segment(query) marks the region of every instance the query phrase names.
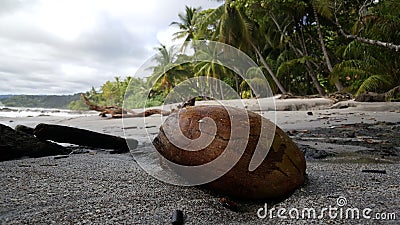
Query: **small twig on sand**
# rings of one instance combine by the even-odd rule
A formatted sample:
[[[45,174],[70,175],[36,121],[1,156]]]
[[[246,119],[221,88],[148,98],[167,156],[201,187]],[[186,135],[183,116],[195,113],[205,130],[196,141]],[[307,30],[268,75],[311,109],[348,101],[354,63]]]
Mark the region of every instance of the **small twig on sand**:
[[[362,172],[367,173],[373,173],[386,174],[386,170],[379,170],[365,169],[366,170],[362,170]]]

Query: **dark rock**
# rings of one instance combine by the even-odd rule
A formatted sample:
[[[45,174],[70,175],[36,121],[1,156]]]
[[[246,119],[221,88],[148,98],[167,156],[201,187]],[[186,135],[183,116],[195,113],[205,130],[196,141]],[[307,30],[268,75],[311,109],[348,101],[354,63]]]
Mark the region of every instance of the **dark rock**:
[[[307,115],[311,115],[309,116],[313,115],[313,112],[307,112]]]
[[[333,155],[332,153],[329,153],[323,150],[318,150],[307,145],[304,145],[298,144],[299,148],[303,153],[306,159],[310,160],[315,159],[323,159],[330,156],[334,156]]]
[[[18,110],[17,109],[13,109],[5,107],[6,108],[1,108],[0,111],[3,112],[17,112]]]
[[[34,128],[29,127],[24,125],[17,125],[15,128],[16,131],[22,132],[27,134],[34,135]]]
[[[347,137],[351,138],[355,138],[356,136],[356,135],[355,131],[354,131],[347,133]]]
[[[176,225],[183,225],[184,223],[184,218],[183,211],[179,210],[175,210],[172,215],[171,218],[171,224]]]
[[[224,207],[229,209],[235,212],[238,212],[238,208],[239,208],[237,203],[227,198],[221,198],[220,200],[220,204]]]
[[[333,155],[326,152],[327,151],[321,150],[310,149],[305,152],[305,157],[308,159],[321,159],[325,158],[329,156],[331,156]]]
[[[0,161],[11,160],[20,158],[25,157],[42,157],[46,156],[67,154],[70,152],[63,147],[54,143],[47,142],[41,141],[31,135],[18,131],[14,130],[11,128],[0,123]]]
[[[95,148],[110,149],[117,150],[112,153],[122,153],[129,152],[129,148],[136,148],[138,142],[134,139],[125,139],[121,137],[114,136],[78,128],[71,127],[51,124],[44,124],[42,123],[37,125],[34,131],[35,136],[41,140],[50,140],[61,143],[68,143]]]

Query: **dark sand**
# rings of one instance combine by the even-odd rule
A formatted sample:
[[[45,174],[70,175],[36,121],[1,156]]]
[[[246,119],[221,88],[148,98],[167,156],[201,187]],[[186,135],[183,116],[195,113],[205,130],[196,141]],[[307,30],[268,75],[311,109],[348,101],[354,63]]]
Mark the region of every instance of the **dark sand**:
[[[327,158],[322,154],[321,159],[309,158],[307,162],[308,182],[289,197],[281,201],[239,202],[239,212],[233,212],[219,204],[220,196],[195,187],[183,187],[170,185],[157,180],[141,169],[129,153],[120,155],[110,154],[106,151],[90,149],[85,154],[73,154],[69,158],[57,159],[50,157],[0,162],[0,224],[118,224],[170,224],[170,218],[174,210],[179,209],[184,211],[186,224],[389,224],[400,224],[400,161],[400,105],[396,103],[385,103],[375,104],[347,102],[349,108],[339,109],[331,109],[329,104],[299,106],[298,102],[290,102],[291,107],[307,109],[304,111],[280,111],[275,114],[277,124],[291,136],[300,147],[316,156],[323,151]],[[0,118],[0,122],[14,127],[18,124],[33,126],[41,122],[69,125],[115,135],[123,136],[122,121],[94,116],[73,118],[57,117],[10,118]],[[140,143],[138,150],[142,149],[151,142],[145,133],[150,134],[150,139],[155,135],[162,120],[159,116],[152,116],[145,121],[141,118],[134,118],[124,121],[129,128],[126,136],[138,139]],[[322,209],[330,207],[338,207],[336,219],[326,211],[321,218],[305,215],[302,220],[301,210],[312,208],[316,211],[316,216],[320,216]],[[273,218],[258,218],[257,211],[266,204],[270,208],[275,208]],[[288,218],[277,218],[277,209],[296,210],[300,212],[300,219],[291,219],[287,211],[282,214]],[[360,210],[360,219],[346,219],[346,212],[348,208]],[[389,218],[394,212],[396,220],[377,220],[371,219],[381,215]],[[345,200],[341,197],[346,198],[346,205],[339,207],[336,199]],[[364,219],[362,213],[362,209],[367,209],[370,219]],[[386,173],[366,173],[361,170],[378,170]],[[264,116],[271,117],[271,112],[261,111]]]

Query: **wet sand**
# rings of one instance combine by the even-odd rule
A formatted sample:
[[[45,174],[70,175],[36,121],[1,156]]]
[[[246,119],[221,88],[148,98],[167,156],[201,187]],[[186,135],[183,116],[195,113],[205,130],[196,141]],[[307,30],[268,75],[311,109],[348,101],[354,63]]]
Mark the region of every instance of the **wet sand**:
[[[220,196],[195,187],[182,187],[170,185],[157,180],[141,169],[129,153],[119,155],[111,154],[105,151],[91,150],[84,154],[75,154],[63,159],[56,159],[49,157],[0,162],[0,224],[50,224],[87,224],[91,223],[106,224],[126,223],[131,224],[169,224],[172,212],[178,208],[184,211],[186,224],[309,224],[313,223],[348,224],[360,223],[365,224],[398,224],[400,219],[400,184],[399,144],[400,134],[400,103],[368,103],[342,102],[336,105],[324,100],[320,105],[311,100],[285,100],[279,103],[283,109],[303,109],[303,111],[258,111],[264,116],[271,119],[276,118],[276,123],[294,139],[301,149],[312,153],[307,162],[308,181],[304,186],[297,190],[288,198],[281,201],[239,202],[239,212],[234,212],[219,205]],[[112,119],[93,116],[71,118],[47,116],[24,118],[0,118],[1,123],[14,127],[19,124],[34,126],[39,123],[50,123],[67,125],[120,136],[124,136],[122,121],[126,129],[126,136],[139,140],[138,151],[145,148],[156,134],[164,118],[156,115],[146,118]],[[277,218],[277,209],[294,209],[315,208],[318,217],[322,209],[332,206],[345,211],[349,208],[371,209],[370,216],[384,215],[388,217],[396,212],[396,220],[385,220],[361,219],[346,219],[344,213],[341,217],[332,218],[326,213],[320,218],[293,219],[286,213],[287,218]],[[275,210],[274,218],[259,218],[256,212],[266,204]],[[336,200],[347,200],[347,204],[339,207]],[[249,110],[255,110],[250,102],[247,106]],[[316,157],[322,151],[326,152],[320,158]],[[363,172],[364,169],[380,173]]]

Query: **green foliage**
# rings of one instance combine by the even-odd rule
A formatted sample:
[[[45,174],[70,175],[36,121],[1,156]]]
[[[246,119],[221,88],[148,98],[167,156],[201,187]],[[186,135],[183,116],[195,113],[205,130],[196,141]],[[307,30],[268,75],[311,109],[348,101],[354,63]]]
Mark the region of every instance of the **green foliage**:
[[[124,80],[120,80],[120,78],[116,76],[114,81],[108,81],[104,84],[102,85],[100,89],[102,93],[102,99],[104,100],[104,104],[107,105],[111,105],[122,106],[124,98],[125,92],[132,78],[128,76]]]
[[[345,84],[349,87],[348,89],[358,95],[363,92],[369,91],[378,92],[385,92],[396,86],[400,85],[400,79],[398,75],[400,70],[400,53],[380,47],[364,44],[354,40],[339,48],[337,52],[337,56],[341,61],[334,66],[334,70],[331,75],[331,79],[340,79],[345,80]],[[369,12],[359,21],[354,25],[353,32],[359,35],[373,39],[399,44],[400,33],[398,31],[400,28],[400,21],[395,19],[391,20],[387,15],[371,14],[376,11],[386,10],[387,4],[392,1],[381,1],[379,4],[371,8]],[[398,12],[388,12],[388,15],[398,14]]]
[[[73,110],[88,110],[88,107],[82,99],[78,99],[80,100],[75,100],[70,102],[68,105],[68,109]]]
[[[197,17],[197,12],[201,10],[201,8],[194,8],[187,6],[185,6],[185,12],[184,14],[180,13],[178,16],[180,20],[179,22],[175,21],[170,24],[171,25],[178,26],[180,30],[180,31],[174,33],[174,40],[184,38],[185,42],[183,47],[188,44],[188,42],[195,38],[196,26],[197,20],[196,15]]]
[[[138,108],[142,108],[146,105],[147,106],[154,106],[162,104],[162,97],[157,95],[147,97],[149,90],[147,87],[147,83],[141,78],[133,78],[128,76],[124,80],[119,77],[115,77],[114,81],[108,81],[100,87],[100,89],[98,92],[93,86],[90,91],[86,92],[86,95],[91,102],[97,105],[112,106],[117,106],[126,108],[131,109]],[[85,103],[82,99],[78,99],[69,103],[69,109],[73,109],[77,110],[88,109],[87,105]]]
[[[156,95],[152,97],[146,98],[146,96],[141,93],[136,93],[138,94],[128,96],[124,105],[124,108],[133,109],[143,108],[146,107],[158,106],[162,104],[164,99],[164,96],[162,95]]]
[[[377,92],[381,92],[386,91],[387,88],[384,87],[391,87],[392,82],[390,76],[376,75],[371,75],[373,76],[369,76],[366,80],[364,80],[358,89],[356,95],[358,95],[363,92],[370,91]]]
[[[74,95],[42,95],[44,96],[36,95],[17,95],[9,97],[10,98],[2,99],[1,101],[5,106],[10,107],[26,107],[49,108],[58,108],[63,109],[68,108],[69,103],[72,101],[78,100],[80,98],[78,93]]]
[[[214,90],[223,89],[212,82],[213,78],[222,80],[238,92],[242,98],[254,97],[250,87],[264,88],[258,77],[252,77],[252,72],[261,69],[265,75],[274,93],[283,92],[278,83],[291,93],[302,95],[338,91],[338,83],[344,84],[345,90],[357,94],[367,91],[385,92],[400,84],[400,53],[387,48],[349,39],[340,33],[336,20],[347,33],[375,41],[380,41],[400,45],[400,0],[362,1],[336,0],[338,1],[320,0],[227,0],[220,6],[214,9],[203,10],[186,6],[185,11],[179,15],[179,20],[170,24],[179,27],[179,31],[174,35],[174,39],[183,39],[187,41],[203,39],[227,43],[247,53],[260,67],[246,71],[250,77],[246,82],[216,61],[187,63],[181,64],[188,56],[181,54],[182,49],[168,48],[163,45],[156,48],[157,54],[155,58],[156,65],[151,76],[144,80],[136,78],[116,79],[106,82],[97,92],[94,88],[86,94],[92,101],[100,105],[122,105],[127,85],[132,82],[127,94],[129,100],[124,107],[129,108],[137,108],[162,104],[166,96],[179,84],[191,78],[207,76],[210,80],[206,87]],[[215,52],[201,51],[193,47],[198,57],[214,58]],[[70,103],[71,108],[82,108],[82,101],[78,100]]]

